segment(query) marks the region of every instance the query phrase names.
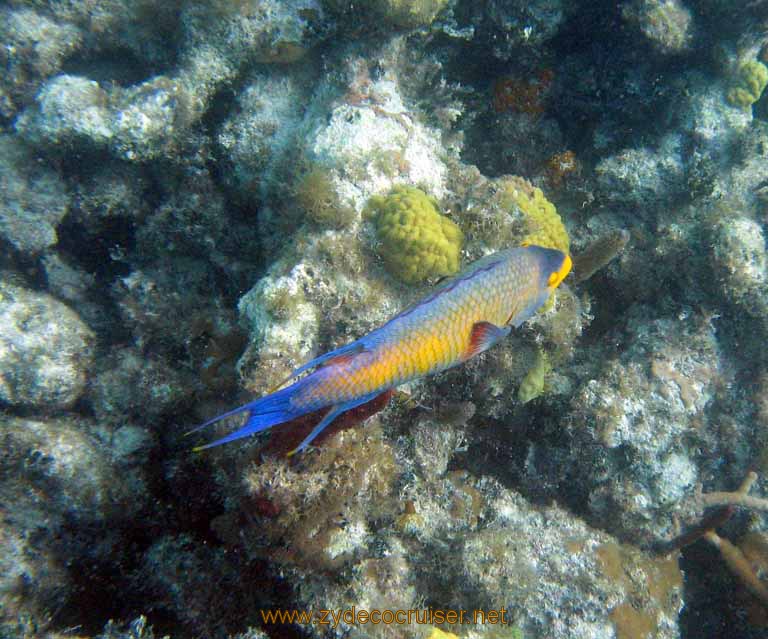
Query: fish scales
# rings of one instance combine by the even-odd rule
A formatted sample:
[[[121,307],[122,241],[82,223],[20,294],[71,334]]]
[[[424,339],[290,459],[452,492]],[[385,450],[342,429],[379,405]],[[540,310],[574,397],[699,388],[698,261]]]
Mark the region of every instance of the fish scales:
[[[316,366],[314,371],[285,388],[206,422],[200,428],[231,415],[247,411],[249,419],[239,430],[202,448],[206,448],[252,434],[325,407],[332,408],[297,450],[302,449],[339,414],[369,401],[381,393],[412,380],[451,368],[488,349],[538,311],[571,269],[571,259],[562,252],[537,246],[526,246],[499,252],[477,261],[451,280],[438,287],[430,295],[362,338],[309,362],[295,371],[294,378]]]
[[[359,394],[386,390],[425,375],[436,373],[463,362],[469,349],[473,327],[479,322],[488,322],[497,326],[503,326],[522,311],[540,291],[544,264],[529,251],[515,249],[495,254],[483,264],[473,266],[453,280],[454,285],[444,288],[366,336],[365,341],[374,347],[350,358],[342,357],[342,362],[327,364],[328,375],[317,383],[313,398],[325,397],[334,403],[349,401]]]

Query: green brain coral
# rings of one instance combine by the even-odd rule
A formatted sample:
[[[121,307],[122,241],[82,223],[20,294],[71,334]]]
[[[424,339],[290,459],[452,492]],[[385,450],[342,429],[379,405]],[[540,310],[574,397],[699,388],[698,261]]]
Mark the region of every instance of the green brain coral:
[[[428,278],[455,274],[460,267],[460,253],[464,235],[454,222],[440,214],[435,201],[417,188],[398,185],[388,196],[374,196],[368,202],[367,211],[374,216],[377,237],[380,243],[379,251],[389,272],[406,283],[418,283]]]
[[[727,99],[730,104],[734,106],[746,108],[757,102],[768,83],[768,67],[760,62],[756,61],[749,61],[741,66],[727,95]]]

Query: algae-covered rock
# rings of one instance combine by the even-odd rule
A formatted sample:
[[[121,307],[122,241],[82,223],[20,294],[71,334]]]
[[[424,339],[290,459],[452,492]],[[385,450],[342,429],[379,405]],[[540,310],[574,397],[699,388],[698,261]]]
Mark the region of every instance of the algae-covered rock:
[[[752,313],[762,315],[767,307],[768,283],[766,268],[768,261],[765,238],[761,225],[755,221],[746,217],[736,217],[723,219],[714,228],[712,245],[713,257],[713,267],[727,299]]]
[[[448,0],[375,0],[371,3],[379,13],[387,20],[398,26],[405,27],[418,27],[430,24],[438,13],[447,5]]]
[[[316,341],[320,318],[317,308],[306,300],[301,284],[308,279],[307,267],[299,263],[289,274],[280,276],[266,275],[239,300],[239,312],[250,329],[250,344],[239,366],[249,368],[249,362],[258,361],[260,386],[268,388],[279,382],[290,371],[311,358],[313,347]]]
[[[463,234],[456,224],[448,218],[440,214],[436,202],[420,190],[412,187],[396,187],[387,197],[375,196],[369,202],[369,209],[374,218],[377,237],[380,243],[379,252],[388,270],[406,283],[417,283],[430,278],[451,275],[459,270]]]
[[[341,228],[349,225],[355,217],[355,211],[347,204],[342,202],[333,181],[333,177],[329,172],[319,168],[312,168],[299,179],[296,188],[296,198],[298,203],[313,222],[324,227]]]
[[[0,416],[0,434],[3,444],[0,466],[0,632],[4,636],[35,636],[37,631],[26,635],[6,634],[7,627],[26,618],[33,624],[44,618],[54,609],[61,609],[78,590],[77,578],[89,579],[101,562],[118,561],[123,524],[133,518],[145,504],[146,486],[140,467],[141,458],[115,445],[116,438],[93,422],[75,417],[40,420]]]
[[[0,235],[21,253],[35,254],[55,244],[58,239],[56,228],[68,211],[69,200],[64,183],[58,173],[44,163],[38,162],[34,154],[16,139],[6,135],[0,135]]]
[[[186,3],[181,13],[181,21],[190,50],[204,45],[213,48],[235,66],[240,66],[248,60],[276,64],[290,64],[299,60],[330,31],[325,12],[318,0],[228,0],[209,0],[205,2]]]
[[[16,406],[33,406],[45,409],[58,409],[70,407],[84,391],[92,361],[94,335],[73,310],[50,296],[0,281],[0,400]]]
[[[82,39],[82,33],[73,25],[53,20],[44,14],[25,7],[13,8],[6,6],[0,9],[0,63],[4,71],[0,80],[0,115],[10,117],[19,108],[31,100],[41,80],[46,78],[58,71],[66,58],[80,47]]]
[[[51,145],[85,143],[97,145],[106,145],[115,135],[113,120],[114,115],[110,109],[108,93],[96,82],[80,76],[61,74],[46,82],[36,97],[36,108],[27,109],[16,123],[17,130],[28,140],[36,145],[47,144]]]
[[[707,427],[711,418],[708,405],[713,401],[717,384],[723,383],[718,343],[712,326],[694,316],[673,319],[647,317],[648,309],[635,308],[624,338],[629,348],[618,357],[604,362],[596,376],[586,379],[572,399],[569,459],[578,460],[569,470],[561,470],[571,483],[575,472],[587,498],[590,514],[610,531],[634,543],[675,537],[677,518],[691,515],[691,499],[702,471],[697,453],[702,448],[713,449],[717,430]],[[542,457],[537,464],[548,465],[548,461]]]
[[[483,16],[487,23],[480,35],[487,40],[495,56],[502,59],[509,59],[520,46],[535,48],[554,36],[565,17],[564,3],[560,0],[493,0],[483,5]]]
[[[226,184],[244,201],[251,201],[255,195],[271,187],[272,162],[279,163],[283,156],[293,148],[303,105],[306,100],[302,87],[307,84],[290,72],[266,74],[261,68],[247,80],[246,85],[238,96],[238,109],[224,121],[217,135],[217,141],[223,152],[223,160],[232,167],[223,174]]]
[[[623,6],[622,13],[624,19],[637,27],[657,51],[665,54],[678,53],[688,47],[692,39],[691,29],[692,17],[690,12],[680,0],[635,0]]]
[[[613,155],[603,158],[595,168],[598,188],[601,196],[611,203],[634,207],[640,215],[647,216],[651,215],[656,207],[663,206],[681,195],[686,190],[685,173],[681,136],[673,134],[664,138],[658,150],[645,147],[625,149]]]

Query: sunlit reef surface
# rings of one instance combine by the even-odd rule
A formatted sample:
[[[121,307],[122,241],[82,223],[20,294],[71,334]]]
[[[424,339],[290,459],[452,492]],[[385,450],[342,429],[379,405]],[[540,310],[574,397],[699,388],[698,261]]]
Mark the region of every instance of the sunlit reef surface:
[[[762,497],[768,494],[768,283],[765,233],[768,211],[768,3],[721,0],[631,0],[626,3],[554,0],[240,0],[8,1],[0,14],[0,637],[394,637],[528,638],[763,637],[768,630],[768,522]],[[343,420],[316,448],[288,461],[284,455],[311,425],[306,420],[196,456],[189,449],[237,426],[226,422],[195,439],[182,437],[188,428],[268,390],[303,362],[369,332],[430,289],[445,266],[443,239],[429,249],[443,261],[431,271],[417,245],[381,240],[370,199],[383,211],[394,186],[420,188],[432,224],[458,229],[462,263],[565,225],[576,269],[549,306],[502,344],[465,366],[417,382]],[[262,612],[275,607],[345,609],[505,609],[508,625],[279,625],[264,623]],[[404,243],[420,236],[417,220],[403,233]]]

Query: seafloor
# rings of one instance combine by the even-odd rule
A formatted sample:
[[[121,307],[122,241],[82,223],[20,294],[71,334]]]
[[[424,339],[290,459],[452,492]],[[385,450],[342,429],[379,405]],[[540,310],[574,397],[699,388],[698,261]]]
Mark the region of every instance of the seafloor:
[[[755,638],[768,636],[768,283],[765,235],[768,211],[768,3],[763,0],[360,0],[5,0],[0,12],[0,637],[175,637],[555,639]],[[318,445],[290,459],[285,456],[312,424],[308,418],[196,455],[190,449],[238,427],[233,419],[186,438],[189,428],[266,392],[305,361],[366,334],[461,267],[486,254],[528,241],[572,253],[576,269],[541,312],[493,349],[460,367],[412,383],[340,420]],[[372,611],[421,611],[400,623],[372,623]],[[268,617],[279,610],[315,611],[312,622]],[[451,613],[480,611],[486,623],[458,623]]]

